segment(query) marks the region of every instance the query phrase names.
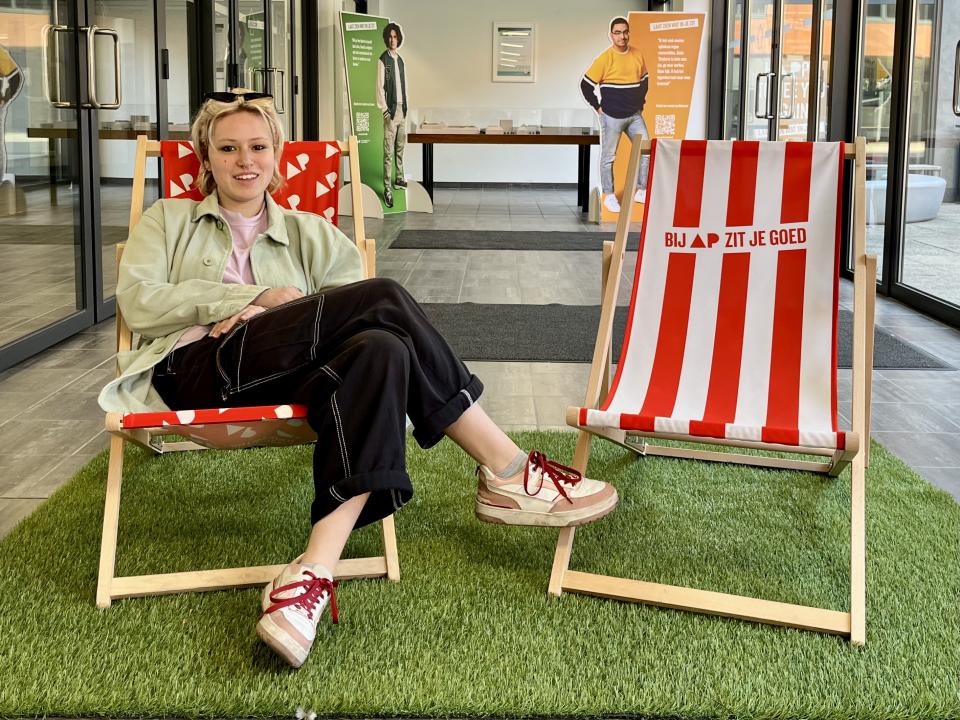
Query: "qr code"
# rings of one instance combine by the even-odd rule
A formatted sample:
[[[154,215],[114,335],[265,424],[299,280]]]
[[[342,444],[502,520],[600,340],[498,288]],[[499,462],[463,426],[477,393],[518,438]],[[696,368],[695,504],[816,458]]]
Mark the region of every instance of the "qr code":
[[[369,124],[370,112],[356,112],[356,126],[355,131],[357,134],[364,133],[368,133],[370,129]]]
[[[676,114],[657,114],[655,117],[655,136],[659,137],[666,136],[671,136],[675,135],[676,129]]]

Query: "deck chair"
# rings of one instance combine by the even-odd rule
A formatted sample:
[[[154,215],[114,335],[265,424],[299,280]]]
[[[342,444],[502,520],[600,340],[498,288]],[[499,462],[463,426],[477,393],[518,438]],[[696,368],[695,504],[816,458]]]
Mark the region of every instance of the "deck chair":
[[[628,186],[635,186],[641,153],[651,152],[649,190],[624,341],[615,376],[610,380],[612,326],[629,220],[621,215],[614,241],[605,248],[601,317],[584,406],[567,408],[567,423],[580,430],[573,465],[585,472],[593,435],[604,437],[642,454],[815,471],[835,476],[852,464],[851,580],[849,613],[568,570],[575,528],[560,531],[548,591],[555,596],[567,591],[845,635],[855,644],[865,643],[865,577],[864,476],[869,416],[876,258],[866,256],[864,209],[865,145],[861,137],[855,144],[698,141],[661,141],[633,146],[628,171]],[[839,245],[844,158],[854,158],[853,261],[855,272],[852,432],[837,429],[836,378]],[[823,461],[730,452],[727,447],[821,456]],[[648,444],[648,438],[718,445],[719,451]]]
[[[265,566],[193,571],[139,576],[115,577],[115,565],[125,443],[133,442],[156,454],[212,448],[228,449],[307,443],[317,438],[306,422],[306,407],[294,405],[142,413],[107,413],[106,426],[111,438],[96,605],[108,608],[113,600],[132,597],[266,585],[287,563]],[[285,144],[280,166],[287,183],[273,195],[280,205],[318,212],[335,223],[340,160],[343,154],[348,158],[352,177],[359,177],[358,140],[351,136],[347,142],[290,142]],[[164,164],[165,196],[188,197],[196,191],[190,188],[199,166],[189,142],[149,141],[142,135],[137,138],[135,168],[129,226],[132,231],[142,215],[147,157],[162,157]],[[382,520],[384,555],[340,560],[333,573],[339,579],[384,576],[394,581],[399,581],[399,565],[393,516]],[[365,237],[359,183],[351,183],[354,238],[363,258],[366,277],[374,277],[375,242]],[[130,350],[133,338],[117,308],[117,351]],[[118,264],[124,248],[120,244],[117,253]]]

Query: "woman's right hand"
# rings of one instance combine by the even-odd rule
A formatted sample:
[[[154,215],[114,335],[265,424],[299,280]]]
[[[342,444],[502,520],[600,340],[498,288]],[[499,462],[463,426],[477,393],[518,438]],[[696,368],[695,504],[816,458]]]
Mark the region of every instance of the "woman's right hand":
[[[281,288],[271,288],[261,293],[252,301],[251,305],[256,305],[265,308],[272,308],[305,296],[298,288],[292,287],[283,287]]]

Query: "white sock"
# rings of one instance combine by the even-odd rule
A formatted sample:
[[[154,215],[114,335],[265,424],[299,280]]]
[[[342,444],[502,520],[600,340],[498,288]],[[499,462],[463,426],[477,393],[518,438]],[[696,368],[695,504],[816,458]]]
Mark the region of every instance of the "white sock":
[[[315,576],[331,580],[333,579],[333,575],[327,567],[319,563],[313,563],[301,562],[300,564],[303,569],[311,571]]]
[[[495,471],[496,476],[504,479],[509,478],[519,473],[525,468],[530,453],[520,449],[514,459],[501,471]]]

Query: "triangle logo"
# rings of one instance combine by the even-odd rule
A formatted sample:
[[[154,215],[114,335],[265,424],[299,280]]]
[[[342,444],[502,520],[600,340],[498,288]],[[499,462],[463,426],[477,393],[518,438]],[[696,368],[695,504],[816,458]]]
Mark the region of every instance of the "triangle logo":
[[[698,234],[691,244],[690,248],[705,248],[706,246],[703,241],[700,235]]]

